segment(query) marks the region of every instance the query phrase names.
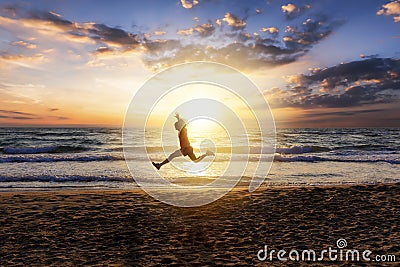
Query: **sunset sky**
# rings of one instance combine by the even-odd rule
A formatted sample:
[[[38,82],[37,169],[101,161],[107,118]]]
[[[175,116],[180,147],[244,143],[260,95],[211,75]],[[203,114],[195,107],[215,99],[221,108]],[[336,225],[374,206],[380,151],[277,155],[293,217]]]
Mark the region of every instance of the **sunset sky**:
[[[143,83],[158,71],[179,63],[202,60],[223,63],[238,69],[250,77],[259,87],[272,108],[277,127],[377,127],[400,126],[400,1],[358,0],[272,1],[184,0],[116,1],[94,0],[74,1],[60,0],[0,1],[0,126],[66,125],[109,126],[121,127],[130,100]]]

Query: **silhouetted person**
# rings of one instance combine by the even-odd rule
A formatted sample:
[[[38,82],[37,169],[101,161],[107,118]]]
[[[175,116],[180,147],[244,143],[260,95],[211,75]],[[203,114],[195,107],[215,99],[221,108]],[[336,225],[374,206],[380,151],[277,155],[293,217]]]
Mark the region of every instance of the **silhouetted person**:
[[[177,119],[177,121],[174,125],[176,130],[179,131],[178,138],[179,136],[180,145],[180,149],[177,150],[168,156],[163,162],[159,163],[152,162],[153,166],[154,166],[159,170],[163,165],[168,163],[169,162],[173,159],[180,156],[188,156],[192,161],[196,163],[199,162],[207,156],[214,156],[214,153],[212,151],[208,151],[204,154],[198,157],[194,154],[192,146],[191,146],[188,138],[186,126],[186,122],[181,118],[180,118],[179,114],[174,115]]]

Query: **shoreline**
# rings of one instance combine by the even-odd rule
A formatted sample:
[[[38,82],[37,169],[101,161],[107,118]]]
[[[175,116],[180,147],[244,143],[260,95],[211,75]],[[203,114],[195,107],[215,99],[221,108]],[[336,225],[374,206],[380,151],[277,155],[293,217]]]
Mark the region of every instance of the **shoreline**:
[[[63,192],[67,193],[72,192],[97,193],[102,191],[112,193],[135,191],[142,191],[145,193],[141,187],[136,184],[137,183],[132,182],[132,186],[129,188],[120,188],[116,187],[112,188],[107,186],[96,186],[84,185],[68,186],[40,187],[0,187],[0,194],[26,193],[30,193]],[[400,181],[394,180],[396,181],[384,182],[352,182],[330,183],[301,184],[279,185],[268,185],[264,183],[255,191],[264,190],[277,190],[305,188],[310,188],[321,187],[325,188],[336,187],[367,186],[392,185],[400,185]],[[242,191],[248,191],[248,185],[237,185],[228,192],[235,190]],[[171,188],[160,188],[160,190],[174,190]],[[213,190],[223,189],[225,188],[210,188]],[[193,188],[188,189],[198,189],[198,186],[193,186]]]

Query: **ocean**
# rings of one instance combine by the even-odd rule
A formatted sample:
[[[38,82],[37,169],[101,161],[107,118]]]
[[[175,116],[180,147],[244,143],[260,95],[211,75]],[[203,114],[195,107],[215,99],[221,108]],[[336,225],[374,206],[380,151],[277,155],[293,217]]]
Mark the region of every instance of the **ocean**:
[[[127,166],[123,151],[122,129],[118,128],[0,128],[0,191],[75,189],[129,189],[137,187]],[[400,149],[399,128],[387,128],[299,129],[277,129],[276,138],[276,146],[272,167],[262,186],[290,186],[348,184],[391,183],[400,181]],[[231,148],[225,137],[211,134],[216,156],[206,158],[194,172],[186,172],[179,169],[190,163],[186,158],[178,158],[171,164],[166,165],[158,172],[172,183],[197,185],[206,183],[214,179],[225,179],[221,175],[226,167],[233,158],[231,153],[237,154],[236,161],[246,161],[249,168],[258,163],[259,153],[271,153],[270,149],[263,150],[253,144],[257,138],[256,132],[249,131],[247,135],[238,138],[249,139],[249,146]],[[135,131],[132,132],[131,151],[139,151],[128,159],[137,166],[134,171],[135,176],[148,176],[150,180],[154,170],[149,160],[162,161],[167,154],[178,148],[177,133],[172,128],[163,141],[166,146],[160,145],[158,131],[149,129],[146,134],[150,140],[146,140],[147,154],[140,153],[140,140],[135,140]],[[204,152],[204,136],[188,132],[196,154]],[[251,176],[245,171],[238,186],[248,186]],[[251,154],[247,158],[247,150]]]

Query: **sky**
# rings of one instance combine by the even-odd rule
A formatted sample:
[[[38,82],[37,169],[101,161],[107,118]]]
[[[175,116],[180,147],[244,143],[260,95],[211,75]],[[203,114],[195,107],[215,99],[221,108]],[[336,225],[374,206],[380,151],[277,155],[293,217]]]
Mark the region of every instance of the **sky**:
[[[143,83],[159,71],[181,63],[196,61],[213,61],[234,67],[252,79],[262,92],[272,109],[277,127],[400,127],[400,1],[358,0],[345,1],[341,0],[295,1],[185,0],[115,1],[95,0],[73,1],[62,0],[0,1],[0,126],[122,126],[129,102]]]

